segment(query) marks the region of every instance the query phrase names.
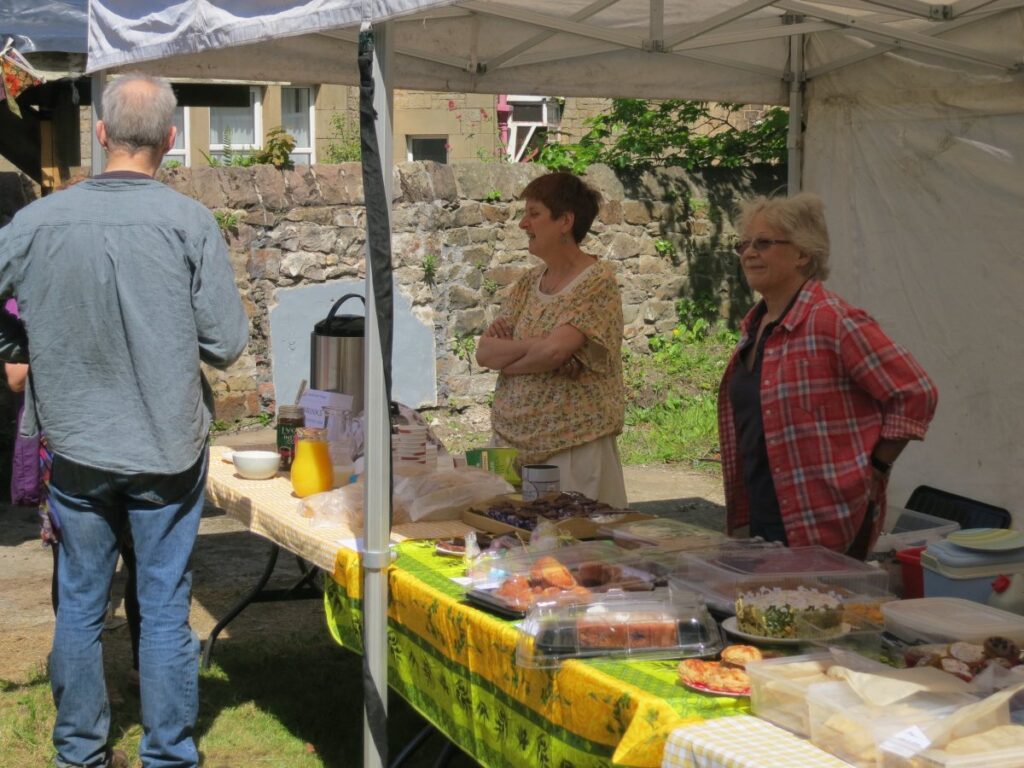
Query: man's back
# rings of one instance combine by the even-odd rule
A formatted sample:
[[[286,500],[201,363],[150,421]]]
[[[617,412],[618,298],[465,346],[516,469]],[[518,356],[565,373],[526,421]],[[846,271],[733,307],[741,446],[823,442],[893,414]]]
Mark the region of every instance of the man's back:
[[[33,392],[41,426],[56,453],[78,463],[115,472],[173,474],[191,467],[204,447],[210,416],[209,388],[201,380],[199,360],[224,368],[241,354],[247,339],[247,324],[219,229],[211,214],[198,203],[138,174],[132,178],[94,178],[24,208],[0,234],[0,292],[15,291],[29,337]]]

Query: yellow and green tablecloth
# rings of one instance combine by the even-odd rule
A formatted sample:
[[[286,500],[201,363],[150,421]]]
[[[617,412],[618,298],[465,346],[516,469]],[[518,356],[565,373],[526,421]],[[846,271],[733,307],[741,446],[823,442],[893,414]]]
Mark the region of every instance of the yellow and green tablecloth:
[[[486,767],[515,766],[550,768],[581,768],[607,765],[660,766],[667,737],[678,726],[749,711],[749,700],[714,696],[688,691],[677,682],[676,661],[568,661],[556,669],[526,669],[516,665],[516,634],[513,623],[466,604],[463,588],[451,579],[464,574],[463,561],[436,555],[433,541],[407,541],[398,545],[399,556],[389,571],[389,685],[461,748]],[[339,553],[325,595],[328,624],[335,639],[346,648],[361,652],[361,574],[358,553],[343,548]]]

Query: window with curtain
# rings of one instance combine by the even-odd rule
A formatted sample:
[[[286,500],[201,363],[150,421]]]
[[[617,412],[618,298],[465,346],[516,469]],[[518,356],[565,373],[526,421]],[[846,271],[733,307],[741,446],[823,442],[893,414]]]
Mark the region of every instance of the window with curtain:
[[[250,91],[250,103],[248,107],[210,107],[210,156],[216,158],[223,159],[229,147],[232,152],[259,149],[262,145],[263,130],[261,114],[262,108],[262,88],[252,87]]]
[[[290,156],[295,165],[306,165],[314,163],[314,96],[312,87],[281,87],[282,128],[295,139],[295,147]]]

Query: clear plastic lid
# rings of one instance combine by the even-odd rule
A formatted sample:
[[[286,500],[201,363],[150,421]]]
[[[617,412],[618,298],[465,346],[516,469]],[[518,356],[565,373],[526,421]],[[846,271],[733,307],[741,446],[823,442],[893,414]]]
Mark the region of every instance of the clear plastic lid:
[[[713,656],[723,648],[722,636],[699,596],[694,593],[663,592],[657,597],[641,598],[617,591],[578,600],[535,604],[521,625],[517,649],[517,663],[522,667],[545,668],[557,666],[565,659],[595,658],[668,659]]]
[[[908,642],[923,641],[933,643],[950,642],[959,640],[981,644],[989,637],[1006,637],[1019,644],[1024,643],[1024,617],[965,599],[952,597],[927,597],[917,599],[889,602],[882,606],[885,630]]]
[[[819,546],[792,548],[766,548],[744,549],[722,548],[707,552],[682,553],[672,578],[700,592],[714,609],[726,612],[733,612],[736,598],[744,592],[756,591],[763,587],[790,589],[804,588],[836,593],[842,598],[863,593],[876,594],[888,592],[888,574],[883,570]]]
[[[522,616],[537,601],[551,601],[566,598],[582,599],[614,589],[626,593],[649,593],[655,589],[657,578],[637,556],[606,541],[580,543],[544,551],[526,549],[495,557],[483,556],[473,563],[468,570],[469,586],[466,597],[480,605],[510,616]]]
[[[612,525],[601,530],[602,534],[610,534],[615,541],[625,546],[649,545],[665,549],[683,550],[704,549],[718,545],[726,540],[725,535],[707,528],[667,518],[655,518],[648,520],[641,520]]]

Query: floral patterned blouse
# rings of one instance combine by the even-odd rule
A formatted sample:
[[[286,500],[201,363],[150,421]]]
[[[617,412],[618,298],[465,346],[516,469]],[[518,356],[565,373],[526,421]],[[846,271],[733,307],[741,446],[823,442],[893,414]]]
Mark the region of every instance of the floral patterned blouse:
[[[507,444],[518,449],[521,463],[540,462],[557,453],[622,431],[624,419],[624,393],[621,356],[623,320],[620,292],[612,265],[600,260],[585,270],[556,295],[542,294],[538,286],[546,267],[540,265],[521,277],[512,287],[502,309],[502,315],[512,321],[514,338],[520,339],[547,335],[560,325],[569,324],[581,332],[587,339],[574,356],[584,370],[575,380],[559,371],[514,375],[499,374],[492,411],[492,426],[497,436]]]

